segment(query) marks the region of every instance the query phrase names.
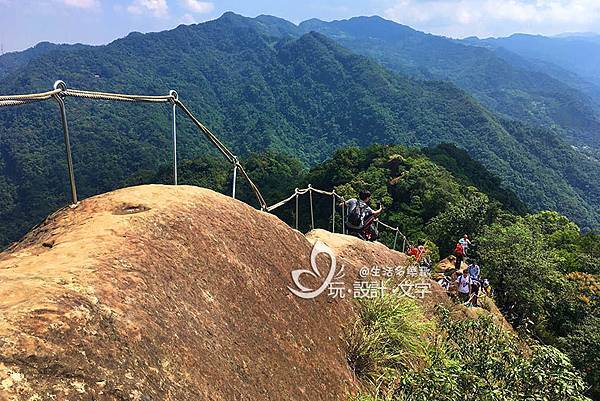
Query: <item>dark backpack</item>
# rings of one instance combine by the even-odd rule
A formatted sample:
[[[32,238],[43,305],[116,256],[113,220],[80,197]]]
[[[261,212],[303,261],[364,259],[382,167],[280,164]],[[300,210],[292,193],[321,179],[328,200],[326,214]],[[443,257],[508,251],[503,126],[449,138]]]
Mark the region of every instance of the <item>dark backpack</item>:
[[[347,219],[347,223],[352,226],[356,228],[361,228],[364,223],[364,218],[365,210],[367,206],[364,202],[358,200],[356,207],[348,214]]]

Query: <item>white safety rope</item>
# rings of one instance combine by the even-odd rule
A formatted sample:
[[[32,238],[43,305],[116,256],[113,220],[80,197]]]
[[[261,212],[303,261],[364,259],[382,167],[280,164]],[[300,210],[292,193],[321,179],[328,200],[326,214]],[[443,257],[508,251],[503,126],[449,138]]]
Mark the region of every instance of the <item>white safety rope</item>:
[[[308,193],[310,198],[310,206],[311,228],[315,229],[313,197],[313,192],[323,195],[332,197],[332,232],[335,232],[336,200],[341,200],[342,233],[346,234],[345,219],[345,199],[334,191],[326,191],[315,188],[310,185],[304,189],[295,189],[292,195],[270,206],[267,205],[260,191],[239,162],[237,156],[230,151],[208,128],[201,123],[179,99],[176,91],[170,91],[169,95],[159,96],[136,95],[117,93],[90,91],[67,88],[63,81],[57,81],[51,91],[37,93],[17,95],[0,95],[0,107],[9,106],[18,106],[55,98],[61,108],[61,116],[65,133],[65,143],[66,147],[73,202],[77,203],[77,197],[71,158],[65,109],[63,98],[68,96],[78,98],[113,101],[159,103],[172,103],[173,107],[172,112],[173,121],[172,125],[173,145],[173,166],[174,182],[177,186],[177,143],[176,120],[176,108],[179,107],[184,113],[205,136],[224,156],[233,166],[232,197],[236,198],[236,184],[238,170],[245,179],[254,193],[260,205],[261,210],[270,212],[282,206],[295,199],[296,206],[295,225],[297,230],[299,226],[299,196]],[[395,232],[393,248],[396,248],[397,239],[399,235],[403,238],[402,252],[406,250],[406,245],[412,246],[405,235],[401,233],[398,227],[394,227],[377,220],[377,227],[382,226]]]
[[[63,81],[56,81],[53,90],[45,92],[19,95],[0,95],[0,107],[19,106],[53,98],[57,100],[61,109],[61,116],[65,133],[65,142],[67,150],[67,155],[73,202],[76,203],[77,199],[68,139],[68,131],[63,97],[71,97],[95,100],[101,100],[131,102],[164,103],[173,103],[173,163],[174,183],[177,184],[177,157],[176,122],[176,108],[179,107],[216,148],[221,152],[234,167],[234,181],[233,194],[235,198],[235,181],[238,169],[248,183],[255,195],[260,205],[261,210],[267,210],[267,205],[260,191],[232,152],[205,126],[201,123],[179,99],[176,91],[170,91],[169,95],[159,96],[137,95],[81,90],[68,88]]]
[[[270,212],[285,205],[292,200],[295,199],[296,208],[295,219],[295,226],[297,230],[299,226],[299,213],[298,208],[299,200],[299,196],[304,194],[309,193],[310,201],[311,223],[311,229],[315,229],[314,218],[313,199],[312,194],[313,192],[328,196],[332,196],[333,200],[332,217],[332,232],[335,232],[335,210],[336,200],[341,201],[342,234],[346,234],[346,228],[344,223],[345,219],[345,198],[337,194],[335,190],[331,191],[327,191],[315,188],[308,184],[308,187],[303,189],[296,188],[293,194],[286,198],[266,208],[265,210]],[[380,225],[395,233],[392,249],[396,250],[397,240],[399,236],[403,238],[403,245],[402,252],[405,252],[407,242],[410,246],[411,244],[407,238],[399,229],[399,227],[393,227],[383,222],[378,219],[376,223],[379,229]]]

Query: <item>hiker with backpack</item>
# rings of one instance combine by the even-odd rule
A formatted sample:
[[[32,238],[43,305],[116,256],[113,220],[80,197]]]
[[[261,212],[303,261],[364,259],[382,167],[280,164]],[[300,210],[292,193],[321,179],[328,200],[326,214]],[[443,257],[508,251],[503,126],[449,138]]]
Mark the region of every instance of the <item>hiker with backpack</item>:
[[[466,268],[462,273],[462,274],[458,276],[457,280],[456,280],[458,288],[458,294],[459,300],[463,303],[468,303],[471,292],[471,279]]]
[[[481,286],[480,281],[480,268],[475,261],[471,260],[470,259],[469,264],[467,271],[469,275],[471,282],[471,305],[477,308],[478,304],[478,300],[479,292]]]
[[[481,270],[479,266],[473,259],[469,259],[468,269],[468,273],[472,280],[480,280],[480,274]]]
[[[458,272],[461,268],[462,261],[466,258],[465,257],[464,249],[461,243],[457,243],[454,251],[455,261],[455,268]]]
[[[380,204],[378,210],[374,210],[368,205],[372,194],[367,190],[361,190],[358,199],[353,198],[346,201],[345,205],[347,209],[347,217],[345,223],[348,233],[348,234],[356,236],[364,240],[371,241],[375,241],[380,236],[374,224],[377,218],[383,211],[383,207]]]

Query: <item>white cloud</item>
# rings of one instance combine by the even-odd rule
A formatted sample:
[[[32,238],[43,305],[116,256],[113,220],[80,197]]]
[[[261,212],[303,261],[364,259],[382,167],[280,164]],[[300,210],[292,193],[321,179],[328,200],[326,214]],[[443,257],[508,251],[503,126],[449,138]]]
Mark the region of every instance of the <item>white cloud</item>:
[[[596,0],[396,0],[394,5],[385,10],[385,16],[399,22],[436,33],[459,37],[471,35],[487,36],[492,35],[503,35],[515,32],[532,32],[546,34],[551,34],[568,31],[581,31],[596,30],[600,22],[600,1]]]
[[[201,14],[208,13],[214,10],[214,5],[212,2],[208,2],[196,0],[183,0],[184,5],[190,12]]]
[[[181,18],[181,23],[184,24],[188,25],[191,24],[195,24],[196,22],[196,21],[193,15],[188,13],[186,14],[184,14]]]
[[[159,17],[166,16],[168,15],[168,6],[166,0],[135,0],[126,8],[129,13],[138,15],[149,14]]]
[[[76,8],[85,9],[94,9],[99,7],[100,5],[98,1],[96,0],[62,0],[63,3],[68,6]]]

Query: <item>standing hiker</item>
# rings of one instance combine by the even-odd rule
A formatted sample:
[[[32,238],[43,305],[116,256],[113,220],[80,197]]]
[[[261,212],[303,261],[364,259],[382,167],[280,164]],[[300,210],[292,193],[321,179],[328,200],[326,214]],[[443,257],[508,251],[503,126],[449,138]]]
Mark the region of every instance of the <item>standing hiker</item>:
[[[470,288],[471,284],[471,279],[466,268],[462,273],[457,279],[459,300],[463,303],[468,302],[471,290]]]
[[[466,256],[468,256],[468,249],[471,244],[472,244],[467,234],[463,234],[465,235],[459,240],[459,242],[462,246],[463,250],[463,254]]]
[[[477,264],[473,259],[469,260],[468,270],[469,276],[470,276],[472,280],[479,280],[480,278],[480,268]]]
[[[457,243],[454,251],[454,255],[456,259],[455,264],[455,268],[457,271],[461,269],[461,264],[465,256],[464,249],[462,245],[463,244]]]
[[[480,268],[475,261],[471,259],[467,270],[471,281],[471,297],[472,301],[471,302],[472,306],[477,307],[478,305],[478,301],[479,291],[481,286],[480,279]]]

